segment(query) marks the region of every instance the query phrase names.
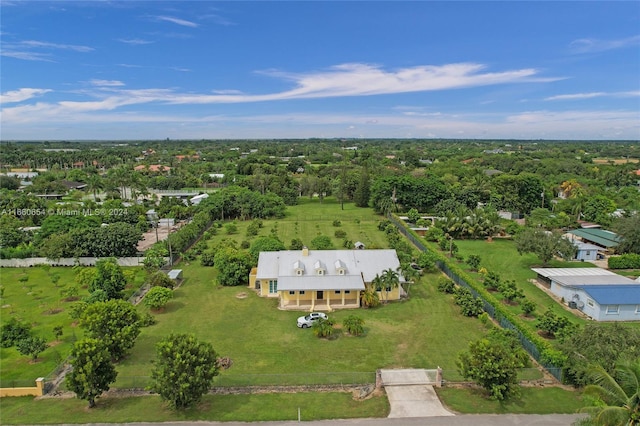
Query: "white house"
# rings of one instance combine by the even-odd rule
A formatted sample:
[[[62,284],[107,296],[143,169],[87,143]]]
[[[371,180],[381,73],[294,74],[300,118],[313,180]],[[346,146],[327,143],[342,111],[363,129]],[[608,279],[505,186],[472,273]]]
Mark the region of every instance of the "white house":
[[[360,292],[365,290],[366,285],[372,282],[377,275],[382,275],[384,271],[390,269],[397,273],[400,264],[395,250],[311,250],[304,248],[300,250],[270,252],[260,252],[258,266],[250,272],[249,287],[259,291],[261,296],[279,298],[279,308],[284,309],[313,310],[330,310],[344,308],[358,308],[360,304]],[[401,285],[406,279],[398,272],[399,287],[384,289],[378,293],[381,300],[398,300],[404,292]]]
[[[538,280],[544,284],[554,295],[565,300],[571,308],[578,309],[591,318],[597,321],[640,321],[640,283],[607,270],[599,268],[532,268],[538,275]]]

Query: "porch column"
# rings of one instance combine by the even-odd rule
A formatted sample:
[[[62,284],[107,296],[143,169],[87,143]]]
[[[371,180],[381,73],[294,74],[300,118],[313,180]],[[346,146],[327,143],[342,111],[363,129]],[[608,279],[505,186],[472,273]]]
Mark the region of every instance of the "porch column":
[[[330,297],[331,291],[329,291],[331,290],[327,291],[327,308],[330,309]]]
[[[313,311],[315,307],[315,303],[316,291],[314,290],[312,290],[312,296],[311,307],[311,311]]]
[[[341,303],[343,307],[345,304],[345,290],[342,290],[341,294],[342,298],[341,296]]]
[[[297,291],[296,294],[296,307],[297,305],[299,308],[300,303],[299,305],[300,300],[299,295],[300,297],[300,291]]]

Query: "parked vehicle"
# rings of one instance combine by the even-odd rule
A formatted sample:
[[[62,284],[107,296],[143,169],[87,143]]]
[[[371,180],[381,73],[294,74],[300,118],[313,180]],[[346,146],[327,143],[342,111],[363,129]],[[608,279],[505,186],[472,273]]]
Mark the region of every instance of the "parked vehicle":
[[[308,328],[312,326],[316,322],[321,319],[327,320],[328,316],[321,312],[313,312],[305,316],[302,316],[297,319],[297,328]]]

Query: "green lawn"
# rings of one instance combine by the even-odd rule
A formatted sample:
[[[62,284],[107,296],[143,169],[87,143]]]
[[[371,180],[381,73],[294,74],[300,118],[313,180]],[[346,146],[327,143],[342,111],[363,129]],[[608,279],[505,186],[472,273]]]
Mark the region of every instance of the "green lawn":
[[[533,301],[537,306],[534,316],[543,314],[550,308],[557,314],[567,317],[572,322],[582,324],[586,321],[569,312],[543,291],[528,281],[536,278],[536,273],[529,268],[536,267],[541,267],[541,263],[535,255],[531,254],[519,255],[512,240],[504,239],[496,239],[491,242],[483,240],[457,240],[456,243],[459,248],[459,252],[465,259],[471,254],[478,254],[481,258],[481,266],[498,273],[503,280],[515,280],[517,286],[523,290],[526,298]],[[588,262],[564,262],[553,259],[547,267],[596,267]],[[514,306],[507,306],[514,314],[519,315],[523,312],[518,304]],[[533,330],[537,321],[527,320]],[[479,277],[478,274],[470,272],[470,275]],[[495,293],[496,298],[500,299],[500,293]],[[468,269],[468,265],[462,264],[463,268]]]
[[[344,230],[347,239],[354,243],[358,241],[364,243],[367,248],[384,248],[388,247],[385,234],[377,230],[378,223],[382,220],[381,216],[375,214],[372,209],[356,207],[353,203],[345,203],[343,211],[334,198],[327,198],[321,203],[316,199],[300,198],[300,205],[288,207],[285,218],[277,220],[263,220],[263,227],[260,231],[259,236],[271,235],[272,229],[277,229],[277,235],[288,249],[292,239],[297,238],[301,239],[305,245],[310,245],[312,239],[321,234],[330,237],[336,249],[342,249],[344,238],[335,238],[335,230]],[[223,238],[232,239],[240,243],[245,240],[250,242],[257,237],[247,237],[246,229],[250,222],[235,221],[239,232],[229,235],[224,227],[217,229],[217,234],[208,242],[211,246]],[[334,220],[340,220],[340,226],[333,226]]]
[[[428,275],[411,287],[411,300],[393,303],[374,309],[336,311],[330,315],[339,325],[346,316],[354,313],[365,319],[366,337],[351,337],[340,333],[334,340],[317,339],[311,329],[297,329],[295,319],[303,313],[277,310],[277,300],[261,298],[245,287],[219,287],[214,283],[215,273],[213,268],[206,268],[194,263],[182,266],[185,280],[164,312],[156,315],[158,323],[143,330],[137,341],[132,355],[118,365],[119,377],[115,386],[127,387],[132,380],[145,381],[134,377],[148,375],[156,342],[172,332],[190,332],[211,343],[220,355],[231,357],[234,366],[216,379],[220,384],[286,384],[300,382],[341,383],[363,378],[362,373],[373,373],[376,369],[397,367],[434,368],[438,365],[452,373],[448,380],[454,380],[457,375],[455,364],[456,354],[467,347],[469,341],[479,338],[486,330],[477,319],[462,317],[450,297],[435,291],[436,274]],[[368,382],[372,375],[365,375]],[[247,297],[237,298],[242,293]]]
[[[50,398],[35,400],[30,397],[0,399],[0,409],[3,425],[16,424],[45,424],[76,423],[81,424],[100,423],[152,422],[203,421],[293,421],[298,419],[298,406],[302,420],[384,417],[388,415],[389,405],[386,397],[380,396],[361,401],[355,401],[350,393],[335,392],[329,393],[262,394],[240,395],[206,395],[198,406],[181,412],[172,411],[156,396],[133,397],[127,398],[107,397],[98,399],[96,408],[88,410],[86,400]]]
[[[499,402],[488,398],[485,391],[478,389],[466,389],[445,387],[437,389],[437,394],[449,409],[462,414],[573,414],[585,405],[579,392],[553,387],[536,388],[530,387],[522,387],[520,397],[504,402]]]
[[[46,338],[50,346],[41,354],[36,362],[32,363],[29,357],[21,355],[16,348],[0,348],[1,380],[3,385],[18,386],[34,386],[36,377],[47,377],[69,353],[73,343],[83,332],[72,325],[72,321],[68,314],[68,308],[73,302],[65,301],[60,293],[63,288],[74,285],[74,269],[69,267],[52,267],[48,268],[40,266],[28,268],[0,268],[0,283],[4,288],[4,293],[0,303],[0,323],[5,324],[10,318],[15,317],[31,325],[33,335]],[[140,268],[125,268],[129,283],[126,293],[131,293],[143,283],[144,275]],[[53,327],[63,325],[63,334],[59,342],[54,339]],[[88,295],[87,289],[80,289],[79,298]],[[56,274],[60,277],[55,286],[50,278]],[[28,281],[19,281],[25,277]]]

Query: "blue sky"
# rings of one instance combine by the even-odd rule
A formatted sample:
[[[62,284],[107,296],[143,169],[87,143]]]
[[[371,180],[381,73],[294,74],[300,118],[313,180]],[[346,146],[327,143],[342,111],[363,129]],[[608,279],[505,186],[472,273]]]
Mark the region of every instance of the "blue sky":
[[[320,137],[359,138],[640,139],[640,1],[433,2],[333,2],[87,1],[1,1],[1,135],[2,140],[304,138]]]

